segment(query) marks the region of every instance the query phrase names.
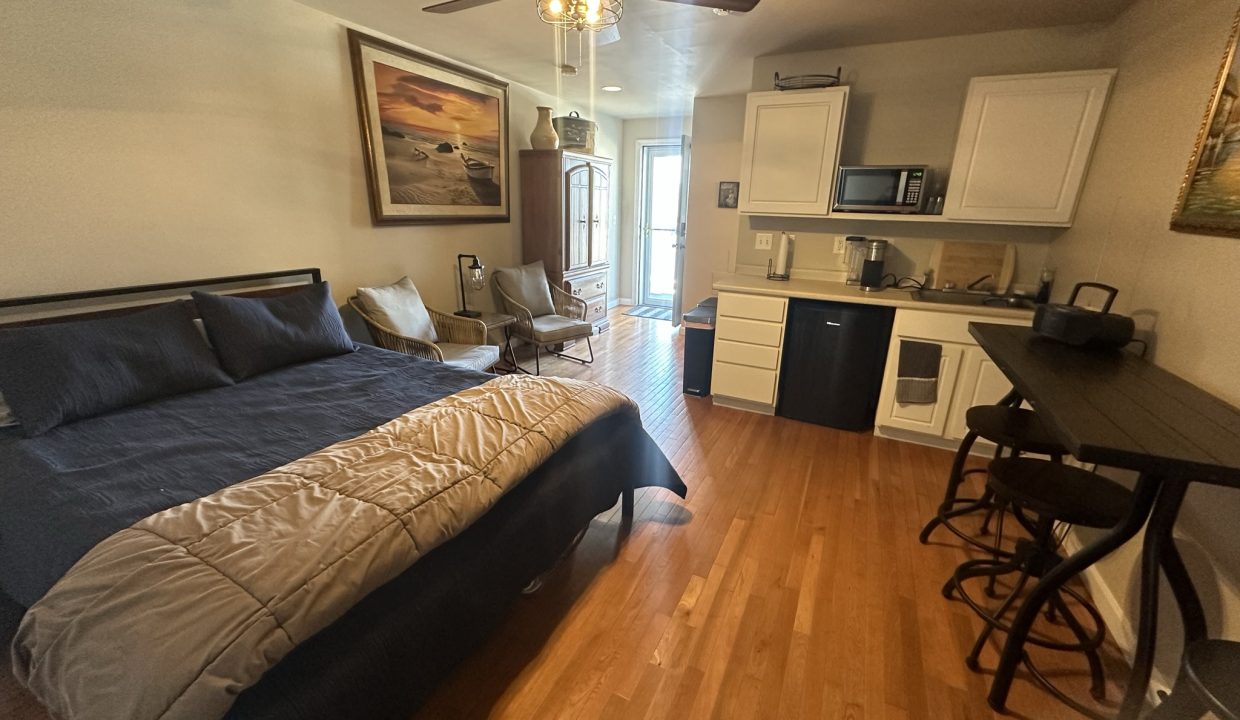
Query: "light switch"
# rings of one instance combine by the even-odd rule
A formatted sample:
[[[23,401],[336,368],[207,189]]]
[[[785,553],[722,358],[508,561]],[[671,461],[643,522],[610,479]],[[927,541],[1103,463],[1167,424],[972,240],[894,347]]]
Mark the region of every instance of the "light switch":
[[[772,247],[773,237],[773,233],[756,233],[755,249],[762,250],[770,250]]]

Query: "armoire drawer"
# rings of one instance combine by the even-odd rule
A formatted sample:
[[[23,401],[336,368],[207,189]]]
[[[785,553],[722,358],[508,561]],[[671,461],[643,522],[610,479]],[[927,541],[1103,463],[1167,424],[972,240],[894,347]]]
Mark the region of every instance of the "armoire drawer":
[[[565,280],[567,291],[575,297],[589,302],[592,297],[599,296],[607,297],[607,273],[603,272],[593,275],[583,276]]]
[[[607,317],[607,299],[605,295],[587,300],[586,322],[596,323]]]

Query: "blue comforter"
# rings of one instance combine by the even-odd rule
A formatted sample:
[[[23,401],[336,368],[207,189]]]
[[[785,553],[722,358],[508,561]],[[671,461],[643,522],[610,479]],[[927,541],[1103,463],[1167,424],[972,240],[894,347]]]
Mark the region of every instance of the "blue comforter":
[[[110,534],[154,513],[190,501],[255,476],[344,439],[354,437],[412,409],[485,381],[489,376],[363,345],[358,352],[283,368],[231,386],[164,399],[63,426],[30,440],[11,430],[0,431],[0,589],[25,607],[34,603],[87,551]]]

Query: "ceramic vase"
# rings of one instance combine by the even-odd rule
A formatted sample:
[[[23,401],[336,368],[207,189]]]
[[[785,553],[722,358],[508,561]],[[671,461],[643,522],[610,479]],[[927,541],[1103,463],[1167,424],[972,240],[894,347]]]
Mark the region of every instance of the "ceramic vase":
[[[559,145],[559,138],[553,126],[551,118],[552,108],[539,105],[536,109],[538,113],[538,119],[530,137],[531,146],[537,150],[556,150]]]

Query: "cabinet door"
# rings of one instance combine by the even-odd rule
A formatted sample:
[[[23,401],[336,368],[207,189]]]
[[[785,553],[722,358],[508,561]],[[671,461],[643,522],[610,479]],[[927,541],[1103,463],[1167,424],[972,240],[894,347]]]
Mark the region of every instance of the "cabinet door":
[[[747,101],[738,208],[743,212],[758,214],[824,216],[829,213],[848,93],[847,86],[817,90],[750,93]]]
[[[957,382],[957,378],[965,346],[951,343],[942,343],[942,353],[938,378],[937,402],[930,404],[905,404],[897,401],[895,390],[899,353],[899,336],[893,336],[889,351],[884,384],[876,421],[878,426],[895,428],[942,437],[946,430],[948,416]]]
[[[597,266],[608,262],[608,237],[610,192],[609,173],[607,168],[591,164],[591,213],[589,252],[589,265]]]
[[[980,347],[968,347],[964,352],[957,391],[953,400],[945,437],[954,440],[961,440],[967,432],[966,412],[973,406],[996,403],[1012,389],[1011,383],[998,367]]]
[[[590,190],[591,168],[587,163],[571,165],[565,174],[567,208],[565,236],[565,270],[584,268],[589,265],[590,237]]]
[[[1115,70],[1093,71],[974,78],[970,83],[945,200],[944,215],[951,219],[1070,226]]]

